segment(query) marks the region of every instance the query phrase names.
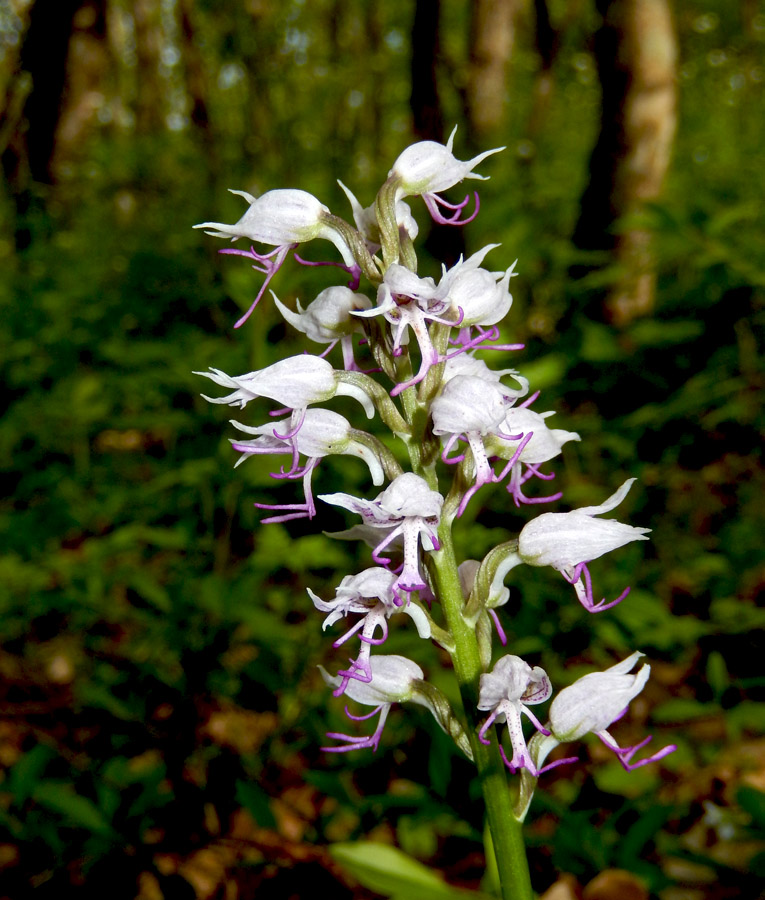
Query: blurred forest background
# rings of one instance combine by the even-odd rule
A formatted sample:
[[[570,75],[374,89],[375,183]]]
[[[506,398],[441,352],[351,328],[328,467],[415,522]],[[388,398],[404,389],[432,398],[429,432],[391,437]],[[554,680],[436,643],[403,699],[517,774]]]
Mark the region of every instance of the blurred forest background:
[[[562,427],[582,434],[555,468],[568,508],[602,502],[627,476],[640,478],[618,518],[653,528],[652,540],[593,565],[596,588],[611,597],[632,583],[630,599],[602,616],[588,616],[556,573],[514,571],[505,614],[513,652],[545,667],[558,687],[641,648],[653,665],[652,681],[616,731],[625,742],[652,731],[656,746],[676,741],[678,752],[628,776],[595,740],[576,748],[583,762],[543,777],[527,826],[534,887],[557,898],[615,899],[712,900],[761,897],[765,865],[765,575],[760,352],[765,311],[765,9],[751,0],[454,0],[0,0],[0,143],[5,180],[0,199],[0,356],[3,374],[0,462],[7,491],[0,504],[0,896],[118,898],[301,898],[331,892],[336,900],[396,894],[396,884],[340,860],[330,847],[369,839],[397,846],[464,888],[492,890],[484,859],[481,802],[468,765],[422,711],[393,712],[379,752],[330,757],[317,749],[346,720],[316,673],[317,662],[335,672],[339,660],[304,589],[330,597],[342,575],[369,564],[366,550],[324,539],[344,518],[260,527],[252,502],[285,495],[268,477],[274,461],[233,469],[225,411],[204,402],[196,370],[250,371],[301,348],[267,299],[238,334],[231,326],[260,286],[260,276],[191,226],[204,220],[235,222],[244,207],[225,191],[301,187],[348,217],[338,177],[368,205],[400,150],[417,137],[442,140],[457,123],[456,156],[506,144],[483,168],[482,213],[463,231],[431,232],[427,246],[448,259],[498,241],[497,268],[520,258],[506,336],[527,345],[514,359]],[[502,491],[483,490],[458,528],[463,555],[478,557],[525,522]],[[273,284],[281,299],[308,302],[331,277],[292,265]],[[360,469],[327,463],[316,489],[362,490]],[[390,652],[408,653],[415,639],[405,628],[391,629]],[[442,660],[431,646],[422,667],[437,675]],[[421,203],[413,203],[423,232],[430,227]]]

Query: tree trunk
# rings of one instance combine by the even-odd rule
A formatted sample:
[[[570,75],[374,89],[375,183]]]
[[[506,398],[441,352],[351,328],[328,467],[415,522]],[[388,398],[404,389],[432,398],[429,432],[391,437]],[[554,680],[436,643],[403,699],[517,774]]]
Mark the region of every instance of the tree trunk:
[[[444,122],[437,82],[437,68],[439,53],[440,0],[416,0],[415,11],[411,37],[411,88],[410,103],[412,112],[414,133],[421,139],[445,143]],[[434,222],[424,243],[425,247],[431,255],[442,260],[448,265],[452,265],[465,251],[463,228],[436,224]]]
[[[605,19],[595,38],[595,49],[603,94],[601,131],[590,161],[590,181],[582,197],[580,217],[573,237],[575,245],[583,250],[609,251],[624,273],[620,283],[611,289],[603,304],[602,316],[620,326],[653,309],[656,273],[653,269],[650,236],[646,231],[634,228],[617,235],[613,228],[618,219],[638,211],[643,202],[658,198],[669,162],[676,124],[676,41],[667,0],[601,0],[600,7]],[[580,267],[573,275],[584,275],[588,269]]]
[[[197,41],[197,30],[194,19],[193,0],[179,0],[180,31],[183,37],[182,52],[186,76],[186,87],[191,100],[190,120],[200,131],[209,151],[214,145],[213,135],[210,131],[210,119],[208,107],[209,86],[204,64]]]
[[[440,0],[416,0],[411,39],[411,85],[410,106],[413,117],[413,131],[420,139],[442,142],[444,138],[444,126],[437,81],[437,62],[439,46]]]
[[[547,0],[534,0],[535,26],[535,44],[542,64],[534,82],[532,109],[528,125],[528,135],[533,141],[541,131],[546,117],[553,91],[553,66],[560,44],[559,34],[552,25]]]
[[[55,138],[55,145],[50,166],[54,176],[62,170],[62,166],[82,156],[86,146],[86,138],[97,124],[97,114],[111,103],[111,86],[108,82],[108,74],[114,68],[109,45],[106,39],[106,17],[105,0],[84,0],[74,17],[66,69],[66,86]]]
[[[81,4],[81,0],[36,0],[30,9],[28,26],[20,54],[19,69],[8,92],[11,101],[26,89],[26,96],[22,106],[17,99],[14,132],[8,134],[8,141],[3,153],[3,169],[14,196],[21,197],[27,189],[29,180],[45,184],[53,184],[52,159],[65,84],[66,61],[75,12]],[[4,116],[14,111],[6,109]]]
[[[474,0],[472,6],[469,74],[467,88],[467,109],[472,141],[481,143],[483,138],[501,128],[505,122],[508,66],[514,43],[515,21],[518,9],[516,0]]]
[[[164,86],[159,84],[160,57],[162,45],[162,33],[161,12],[159,0],[134,0],[133,11],[135,27],[135,48],[137,59],[137,67],[136,128],[139,134],[151,134],[160,131],[164,125],[164,113],[163,102],[165,93]]]

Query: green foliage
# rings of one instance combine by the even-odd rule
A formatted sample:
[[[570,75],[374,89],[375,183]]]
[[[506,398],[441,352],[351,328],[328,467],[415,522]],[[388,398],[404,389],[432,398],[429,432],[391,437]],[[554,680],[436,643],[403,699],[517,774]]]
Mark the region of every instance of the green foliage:
[[[57,187],[33,186],[34,201],[15,224],[29,230],[30,244],[15,251],[11,197],[1,197],[0,361],[3,381],[0,469],[11,489],[0,502],[0,600],[3,727],[0,845],[19,847],[18,863],[7,868],[7,894],[22,898],[45,883],[60,894],[87,874],[98,897],[98,866],[129,871],[130,896],[141,872],[164,878],[154,856],[182,861],[228,837],[242,809],[255,824],[235,836],[258,849],[263,830],[278,834],[279,862],[266,840],[261,857],[236,857],[232,872],[295,864],[284,845],[335,843],[332,854],[362,885],[391,897],[465,897],[411,856],[445,867],[482,850],[482,821],[464,762],[425,714],[392,712],[381,752],[329,758],[319,752],[325,731],[345,727],[341,703],[328,697],[314,666],[337,661],[304,588],[329,596],[343,574],[369,563],[365,550],[290,526],[261,528],[253,502],[271,497],[273,460],[251,461],[235,471],[223,427],[229,412],[201,401],[202,380],[191,373],[213,365],[243,372],[272,362],[288,339],[268,297],[238,335],[231,324],[252,298],[261,278],[244,261],[218,256],[190,225],[211,218],[234,222],[243,208],[224,188],[302,187],[347,215],[338,175],[363,201],[408,139],[408,8],[401,4],[223,3],[196,3],[198,47],[208,81],[210,128],[139,134],[108,123],[82,143]],[[764,193],[761,14],[745,27],[731,4],[709,0],[702,10],[682,1],[676,9],[682,51],[680,127],[666,193],[639,220],[654,235],[659,287],[655,312],[620,332],[577,312],[584,291],[607,288],[619,275],[609,266],[578,288],[568,274],[580,257],[569,243],[598,121],[598,90],[588,41],[597,23],[594,6],[573,19],[565,2],[549,4],[562,39],[548,111],[532,130],[538,63],[529,19],[521,19],[511,81],[512,115],[483,194],[485,210],[466,231],[468,252],[495,240],[520,260],[507,339],[528,344],[516,363],[557,412],[554,425],[581,433],[582,443],[567,446],[555,482],[571,506],[597,502],[630,474],[641,478],[624,516],[653,530],[651,544],[592,564],[595,587],[609,597],[634,584],[629,600],[604,616],[589,617],[557,573],[514,571],[504,619],[513,651],[541,662],[560,685],[639,646],[655,665],[647,707],[616,727],[621,735],[654,731],[656,745],[678,741],[662,786],[652,766],[628,775],[587,746],[580,765],[544,780],[528,823],[541,888],[565,871],[585,881],[609,866],[637,872],[658,892],[667,884],[665,858],[688,856],[726,877],[716,852],[762,836],[763,802],[753,756],[763,735],[763,478],[761,464],[765,261],[760,198]],[[509,508],[506,493],[484,489],[457,528],[462,549],[476,558],[523,526],[526,512]],[[445,3],[440,85],[447,122],[460,122],[457,144],[464,148],[465,8]],[[307,300],[328,272],[294,268],[274,283],[279,298]],[[323,465],[317,485],[362,483],[361,467]],[[735,822],[734,833],[706,824],[703,804],[712,802]],[[406,853],[364,839],[383,823]],[[392,650],[408,653],[410,636],[392,626]],[[437,672],[440,652],[429,647],[422,667]],[[762,876],[764,852],[741,865]]]
[[[488,896],[473,891],[459,890],[448,886],[435,872],[394,847],[367,842],[352,844],[334,844],[331,849],[332,856],[340,863],[364,886],[392,900],[405,900],[414,896],[421,897],[425,900],[481,900]]]

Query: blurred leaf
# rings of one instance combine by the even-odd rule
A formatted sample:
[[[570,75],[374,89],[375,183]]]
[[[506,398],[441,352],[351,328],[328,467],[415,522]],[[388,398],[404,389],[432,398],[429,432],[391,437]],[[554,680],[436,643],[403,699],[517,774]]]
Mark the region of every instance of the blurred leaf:
[[[765,628],[765,608],[755,606],[749,603],[745,603],[735,597],[714,598],[709,612],[718,629],[730,633],[745,633],[757,628]]]
[[[396,833],[397,840],[404,852],[410,855],[421,858],[431,858],[436,854],[438,843],[438,837],[433,826],[434,822],[429,818],[425,819],[415,816],[405,815],[400,817],[397,824]]]
[[[19,760],[12,766],[6,786],[17,804],[21,804],[33,794],[35,788],[40,781],[44,771],[50,761],[56,757],[52,749],[42,744],[37,744],[21,756]]]
[[[33,798],[38,804],[60,815],[71,824],[85,829],[99,835],[111,837],[114,833],[111,826],[93,802],[77,793],[72,785],[67,782],[51,781],[44,781],[36,786],[33,792]]]
[[[641,347],[658,347],[680,344],[697,339],[705,331],[705,324],[700,321],[667,321],[652,319],[644,319],[633,324],[629,330],[629,338]]]
[[[681,723],[720,714],[720,709],[718,705],[713,703],[703,703],[697,700],[688,698],[676,698],[662,703],[653,710],[652,717],[657,723]]]
[[[730,683],[730,679],[724,658],[719,651],[712,651],[708,657],[706,670],[707,680],[714,693],[716,702],[719,702],[723,694]]]
[[[680,644],[686,645],[694,642],[711,630],[709,624],[693,616],[676,616],[672,614],[663,600],[654,595],[642,590],[633,590],[630,595],[629,602],[621,603],[613,612],[614,617],[629,634],[636,645],[643,647],[654,647],[659,650],[668,650]]]
[[[743,221],[757,219],[761,216],[761,209],[758,203],[747,202],[718,210],[708,219],[705,230],[710,235],[718,235],[732,225],[736,225]]]
[[[95,681],[83,681],[78,684],[77,695],[79,702],[84,705],[105,710],[117,718],[126,721],[137,721],[141,719],[142,712],[138,710],[132,710],[126,703],[114,696],[108,687]]]
[[[565,357],[561,354],[553,352],[523,364],[523,375],[528,379],[532,391],[545,389],[550,386],[559,384],[564,376],[569,364]]]
[[[330,846],[330,855],[345,868],[365,887],[394,900],[411,900],[415,897],[422,900],[489,900],[486,894],[449,887],[438,874],[396,848],[383,844],[368,842],[336,844]]]
[[[596,784],[600,790],[626,797],[637,797],[647,795],[660,781],[660,776],[656,767],[646,766],[629,772],[624,769],[619,762],[614,760],[606,764],[595,767],[593,775]]]
[[[666,807],[657,803],[645,810],[632,827],[627,830],[617,848],[616,859],[620,866],[634,871],[639,866],[645,845],[656,837],[664,824],[671,816],[673,811],[671,807]]]
[[[752,818],[759,827],[765,830],[765,792],[746,786],[739,788],[736,794],[736,799],[739,804]]]
[[[257,783],[250,781],[246,782],[238,780],[236,784],[236,801],[242,805],[252,816],[256,823],[261,827],[275,829],[277,824],[270,805],[270,799]]]
[[[743,734],[765,734],[765,703],[748,700],[744,700],[726,712],[726,719],[733,736],[739,737]]]
[[[619,335],[610,327],[587,321],[582,330],[582,344],[580,350],[580,355],[582,359],[589,362],[598,363],[614,362],[623,359],[625,352],[619,341]]]
[[[168,613],[171,609],[172,603],[168,593],[146,568],[131,571],[126,581],[127,586],[133,588],[137,594],[149,602],[162,612]]]

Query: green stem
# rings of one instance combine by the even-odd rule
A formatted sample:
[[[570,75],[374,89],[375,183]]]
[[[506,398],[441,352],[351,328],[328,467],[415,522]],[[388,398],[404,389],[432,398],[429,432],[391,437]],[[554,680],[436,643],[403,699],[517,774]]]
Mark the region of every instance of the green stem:
[[[479,678],[483,671],[475,632],[462,616],[464,604],[449,524],[443,522],[438,534],[442,549],[430,555],[431,567],[442,608],[455,645],[452,657],[469,726],[468,731],[485,803],[498,868],[503,900],[532,900],[532,891],[521,824],[514,816],[512,799],[496,736],[492,733],[490,746],[482,744],[477,737],[479,718],[477,707]]]

